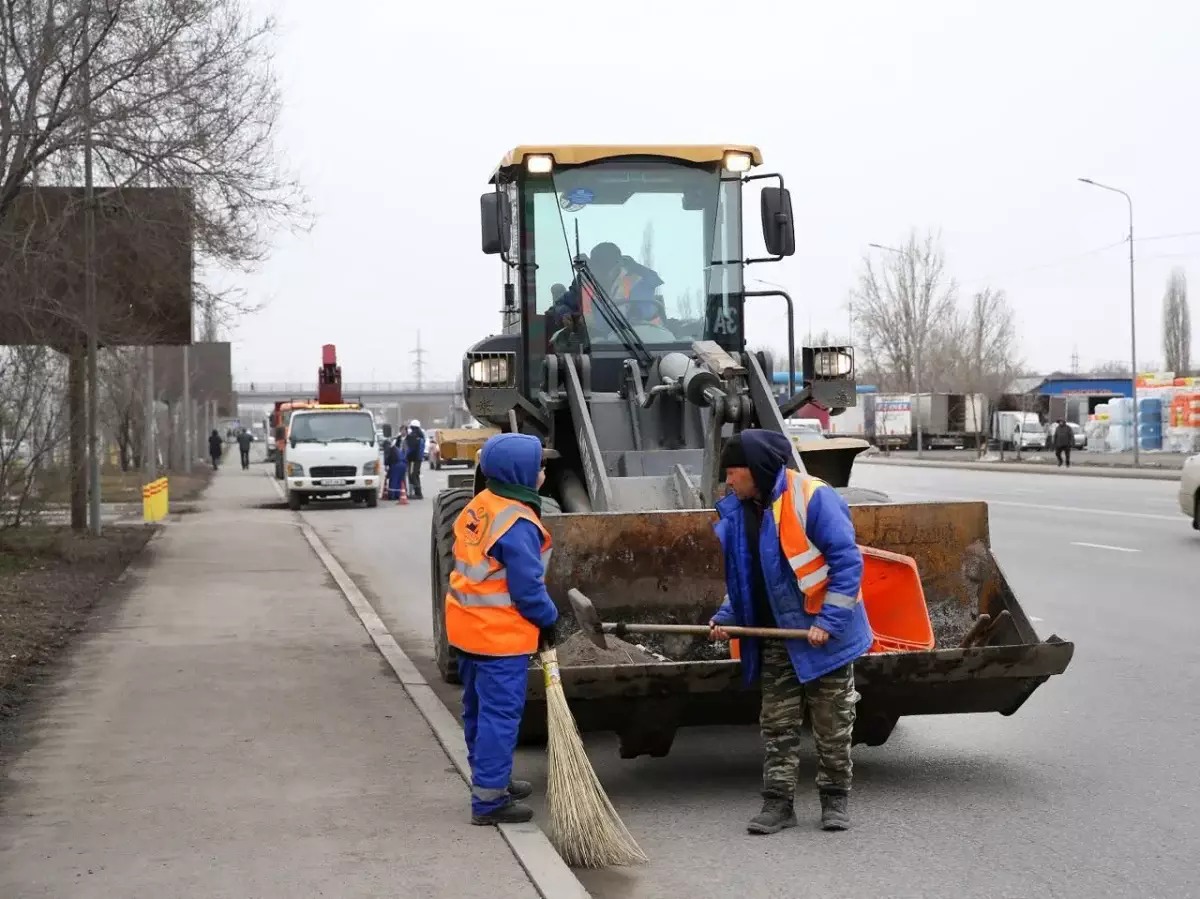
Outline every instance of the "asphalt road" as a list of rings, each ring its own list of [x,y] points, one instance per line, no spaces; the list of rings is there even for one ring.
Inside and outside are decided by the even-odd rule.
[[[799,828],[771,837],[749,837],[743,823],[759,809],[760,747],[753,729],[710,728],[682,730],[668,758],[621,761],[607,735],[588,739],[592,761],[611,798],[653,861],[639,870],[584,872],[581,876],[598,899],[663,899],[744,894],[763,898],[808,895],[831,899],[874,897],[1057,897],[1186,897],[1200,893],[1200,779],[1196,775],[1200,728],[1194,685],[1200,676],[1199,537],[1175,505],[1176,484],[1014,473],[861,466],[855,484],[887,491],[898,501],[983,498],[991,503],[993,547],[1024,607],[1043,636],[1053,632],[1077,644],[1068,673],[1044,684],[1017,714],[904,719],[884,747],[857,747],[852,831],[828,835],[816,830],[816,793],[798,796]],[[312,507],[305,515],[372,599],[393,634],[432,682],[428,500],[403,507]],[[544,754],[521,750],[519,773],[544,783]],[[457,713],[454,689],[439,688],[444,701]],[[802,779],[814,774],[812,752],[805,752]],[[430,471],[427,495],[443,480]]]

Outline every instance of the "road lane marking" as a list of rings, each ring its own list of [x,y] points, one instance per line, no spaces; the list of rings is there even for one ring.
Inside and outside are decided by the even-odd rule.
[[[926,502],[981,502],[991,505],[1025,508],[1074,514],[1090,514],[1116,516],[1130,518],[1176,522],[1183,516],[1174,516],[1142,512],[1045,504],[992,499],[980,496],[974,497],[938,496],[927,493],[888,490],[883,487],[874,487],[868,489],[876,489],[896,497],[910,497]]]
[[[1111,545],[1086,542],[1077,542],[1073,541],[1070,545],[1082,547],[1101,549],[1120,552],[1133,553],[1138,553],[1142,550]]]

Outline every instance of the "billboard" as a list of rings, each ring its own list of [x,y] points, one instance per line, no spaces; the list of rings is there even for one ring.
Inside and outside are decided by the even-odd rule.
[[[195,343],[188,349],[188,362],[191,375],[190,397],[198,401],[217,400],[218,416],[232,416],[237,414],[236,401],[233,390],[231,363],[231,344],[227,342]],[[160,401],[171,403],[181,401],[183,394],[183,347],[169,346],[157,346],[154,350],[154,380],[155,392]]]
[[[193,232],[192,199],[189,190],[170,188],[104,188],[96,190],[95,241],[96,304],[100,345],[183,345],[192,339]],[[0,345],[35,344],[65,348],[83,342],[85,321],[85,237],[84,190],[77,187],[23,187],[0,218]]]

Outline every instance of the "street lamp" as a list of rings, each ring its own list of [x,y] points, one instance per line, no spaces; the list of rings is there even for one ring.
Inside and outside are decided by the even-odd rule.
[[[1137,387],[1136,324],[1135,307],[1134,264],[1134,237],[1132,200],[1128,193],[1120,189],[1096,182],[1087,178],[1078,178],[1080,182],[1119,194],[1125,197],[1128,205],[1129,217],[1129,269],[1130,303],[1131,355],[1131,389],[1133,409],[1133,462],[1135,469],[1140,463],[1139,447],[1140,441],[1140,432]]]
[[[920,410],[920,375],[924,334],[919,329],[916,334],[909,335],[913,338],[914,358],[913,377],[914,401],[910,403],[910,414],[915,432],[917,453],[918,460],[923,457],[923,431]],[[870,243],[869,247],[903,256],[908,256],[910,264],[910,288],[913,292],[913,300],[915,303],[915,283],[916,279],[914,254],[907,254],[902,250],[892,247],[876,243]]]

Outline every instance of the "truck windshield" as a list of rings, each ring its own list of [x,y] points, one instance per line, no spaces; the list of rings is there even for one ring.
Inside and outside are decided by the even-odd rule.
[[[292,418],[290,439],[296,443],[313,442],[327,443],[338,442],[361,442],[371,444],[375,444],[375,430],[372,416],[365,412],[330,412],[297,414]]]
[[[621,342],[599,313],[589,286],[579,283],[572,260],[582,253],[592,275],[646,345],[684,343],[711,338],[729,349],[740,349],[742,273],[740,263],[721,264],[741,257],[740,181],[723,181],[719,171],[668,162],[631,160],[567,169],[527,182],[525,228],[533,237],[525,252],[532,260],[537,312],[581,313],[592,345]],[[557,320],[549,325],[552,332],[562,325]]]

